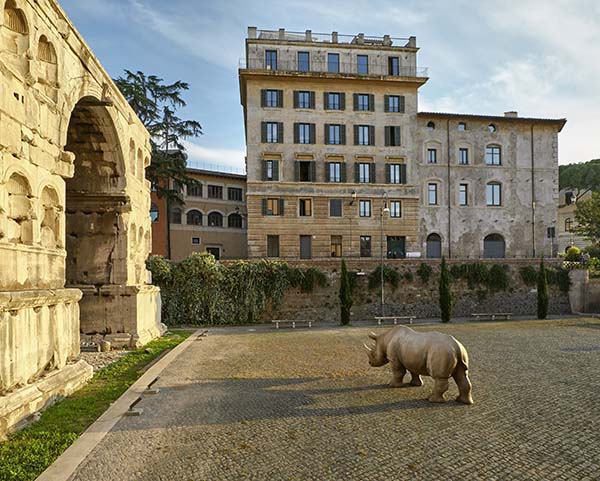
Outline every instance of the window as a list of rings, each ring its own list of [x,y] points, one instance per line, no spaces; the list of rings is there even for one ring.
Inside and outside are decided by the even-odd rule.
[[[311,216],[312,214],[312,200],[310,199],[299,199],[299,216]]]
[[[565,204],[567,205],[571,205],[576,197],[575,198],[574,192],[568,191],[570,192],[565,192]]]
[[[402,216],[401,209],[401,201],[390,201],[389,205],[390,211],[390,217],[393,218],[399,218]]]
[[[341,93],[326,92],[325,95],[325,109],[330,110],[342,110],[342,105],[341,101],[342,95]]]
[[[437,205],[438,203],[438,184],[436,183],[428,183],[428,204],[431,205]]]
[[[242,188],[230,187],[228,187],[228,199],[229,201],[233,201],[242,202],[243,198],[243,192]]]
[[[406,164],[386,164],[387,174],[387,183],[394,184],[402,184],[406,183]]]
[[[302,71],[306,72],[310,70],[310,56],[309,52],[298,52],[298,71]]]
[[[441,238],[438,233],[433,233],[429,234],[426,240],[426,258],[441,258]]]
[[[488,206],[501,206],[501,184],[495,182],[491,182],[486,185],[486,202]]]
[[[223,216],[221,213],[217,212],[210,212],[208,216],[208,225],[212,227],[223,227]]]
[[[281,143],[283,136],[283,124],[279,122],[262,122],[262,143]]]
[[[171,224],[181,224],[182,222],[182,210],[179,208],[173,208],[171,211]]]
[[[279,236],[277,235],[267,235],[267,257],[279,257]]]
[[[355,110],[360,111],[367,111],[371,110],[370,105],[370,101],[371,95],[367,94],[355,94],[356,96],[356,106]]]
[[[174,181],[173,184],[173,190],[174,190],[178,193],[183,193],[184,191],[184,186],[181,182],[177,181]]]
[[[360,74],[367,74],[369,73],[368,66],[368,56],[366,55],[358,55],[357,58],[357,73]]]
[[[389,57],[388,60],[388,74],[391,75],[396,76],[400,75],[400,70],[399,57]]]
[[[505,258],[505,242],[503,237],[499,234],[490,234],[484,238],[484,258]]]
[[[266,50],[265,55],[265,61],[266,69],[269,70],[277,70],[277,51],[271,50]]]
[[[214,256],[215,260],[219,260],[221,256],[221,248],[219,247],[206,247],[206,252]]]
[[[297,91],[293,93],[295,93],[296,97],[296,103],[295,108],[303,108],[307,109],[314,108],[314,92],[306,91]]]
[[[359,203],[359,216],[362,217],[371,217],[371,201],[369,200],[360,200]]]
[[[197,197],[202,197],[202,184],[198,183],[194,183],[192,184],[188,184],[187,187],[187,194],[188,196]]]
[[[360,257],[371,257],[371,236],[360,236]]]
[[[333,162],[329,163],[329,173],[328,171],[329,178],[329,182],[338,182],[338,183],[342,181],[341,175],[342,165],[340,162]]]
[[[501,150],[500,146],[486,146],[486,165],[501,165]]]
[[[328,53],[327,60],[328,58],[328,72],[333,73],[338,73],[340,70],[340,65],[339,54],[335,53]]]
[[[373,145],[371,142],[372,138],[374,135],[374,126],[363,125],[355,126],[356,141],[356,145]]]
[[[385,126],[385,146],[400,146],[401,144],[400,126]]]
[[[385,111],[388,112],[395,113],[404,112],[405,102],[404,96],[392,95],[385,95]]]
[[[468,149],[466,148],[460,148],[459,151],[459,164],[462,165],[468,165],[469,161],[468,156]]]
[[[282,204],[282,200],[277,198],[268,198],[263,200],[264,215],[271,215],[276,216],[280,215]]]
[[[150,212],[151,222],[156,223],[154,222],[158,222],[159,218],[159,210],[156,204],[152,203],[151,202]]]
[[[330,211],[329,213],[330,217],[342,217],[342,199],[330,199]]]
[[[300,235],[300,259],[310,259],[312,256],[312,236],[308,235]]]
[[[433,148],[428,148],[427,151],[427,163],[432,164],[436,164],[437,162],[437,149]]]
[[[295,143],[302,144],[315,144],[315,124],[303,123],[294,123],[295,129]]]
[[[316,173],[315,162],[313,161],[295,161],[295,168],[296,169],[295,176],[295,180],[299,182],[315,182]]]
[[[361,183],[370,183],[370,178],[371,164],[369,163],[359,163],[359,175],[358,182]]]
[[[263,172],[263,180],[270,181],[275,181],[279,180],[279,162],[276,160],[265,160],[263,166],[264,171]]]
[[[192,237],[191,240],[191,244],[194,245],[200,245],[200,237]]]
[[[573,222],[572,218],[566,218],[565,221],[565,231],[567,232],[571,232],[573,228]]]
[[[188,225],[192,225],[201,226],[202,224],[202,213],[199,211],[194,209],[187,212],[186,217],[186,222]]]
[[[233,213],[228,216],[228,227],[231,228],[236,228],[241,229],[243,226],[243,220],[241,215],[237,213]]]
[[[342,257],[342,236],[336,235],[335,236],[331,236],[331,257]]]
[[[338,124],[326,124],[326,136],[325,143],[331,145],[342,145],[342,138],[341,134],[342,130],[342,125]]]
[[[223,186],[208,185],[208,198],[215,199],[222,199],[223,197]]]
[[[429,121],[426,126],[427,130],[431,131],[435,130],[435,123],[433,121]]]
[[[497,130],[495,125],[493,124],[489,124],[488,127],[488,131],[491,133],[497,132],[495,131]]]
[[[283,90],[262,90],[263,94],[262,105],[264,107],[274,107],[274,108],[283,106]]]
[[[406,249],[405,247],[406,243],[406,238],[403,236],[387,236],[387,258],[406,258]]]
[[[468,204],[468,184],[461,183],[460,185],[459,183],[459,205],[462,206],[467,206]]]
[[[466,123],[462,122],[461,121],[458,125],[457,130],[460,131],[466,131]]]

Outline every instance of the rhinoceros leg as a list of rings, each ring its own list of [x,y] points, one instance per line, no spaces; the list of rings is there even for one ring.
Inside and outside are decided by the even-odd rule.
[[[423,384],[421,377],[421,376],[412,372],[411,373],[411,378],[410,385],[413,386],[422,386]]]
[[[458,387],[459,391],[459,395],[455,400],[468,405],[473,404],[472,393],[472,386],[470,381],[468,377],[468,373],[466,369],[462,366],[457,368],[456,372],[452,375]]]
[[[393,376],[389,386],[393,387],[403,387],[403,379],[406,373],[405,367],[401,364],[392,362],[392,374]]]
[[[429,402],[441,403],[445,402],[444,394],[448,389],[448,378],[434,378],[434,386],[432,394],[429,398]]]

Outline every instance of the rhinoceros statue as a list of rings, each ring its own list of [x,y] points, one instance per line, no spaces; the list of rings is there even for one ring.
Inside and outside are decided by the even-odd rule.
[[[374,367],[383,366],[390,361],[393,375],[390,385],[394,387],[404,387],[403,378],[408,370],[411,374],[410,386],[422,386],[421,376],[431,376],[434,380],[434,386],[432,394],[429,398],[430,402],[445,402],[444,394],[448,389],[449,377],[453,378],[457,385],[460,393],[456,401],[467,404],[474,404],[471,393],[472,387],[468,375],[469,360],[467,351],[461,343],[452,336],[438,332],[417,332],[406,326],[397,326],[379,335],[370,332],[369,337],[376,342],[374,346],[364,345],[368,352],[369,364]]]

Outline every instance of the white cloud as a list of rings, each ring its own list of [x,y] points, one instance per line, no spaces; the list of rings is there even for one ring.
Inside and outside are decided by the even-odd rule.
[[[185,141],[184,143],[190,164],[206,164],[206,169],[210,165],[217,166],[232,167],[240,169],[244,169],[245,163],[245,151],[241,150],[218,148],[205,147],[189,141]]]

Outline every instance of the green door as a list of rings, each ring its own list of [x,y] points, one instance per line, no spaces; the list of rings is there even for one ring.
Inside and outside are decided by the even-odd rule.
[[[406,247],[405,249],[406,238],[403,236],[387,236],[387,258],[406,258]]]

